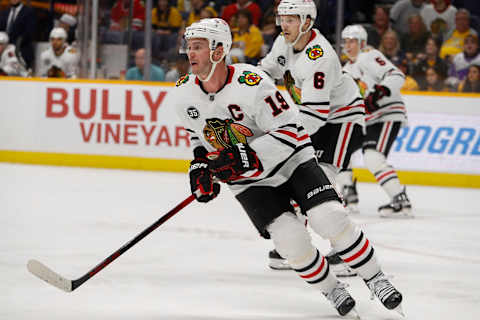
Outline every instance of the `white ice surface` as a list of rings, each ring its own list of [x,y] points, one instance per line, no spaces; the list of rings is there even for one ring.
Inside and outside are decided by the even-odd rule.
[[[69,279],[78,278],[189,195],[187,176],[182,174],[0,164],[0,319],[17,320],[96,319],[247,320],[288,319],[339,319],[335,311],[321,294],[307,285],[292,272],[268,270],[267,265],[267,252],[273,244],[260,238],[238,204],[227,189],[223,188],[219,198],[207,204],[193,203],[72,293],[65,293],[37,279],[26,270],[26,262],[33,257]],[[434,188],[409,186],[408,191],[415,208],[416,220],[387,220],[376,217],[376,208],[388,199],[375,184],[359,184],[361,214],[351,217],[363,227],[374,246],[386,273],[394,275],[393,283],[404,293],[404,309],[408,319],[459,320],[480,319],[480,190],[471,189]],[[383,308],[378,301],[370,301],[367,289],[360,278],[347,279],[363,319],[401,319],[398,315]],[[315,237],[316,244],[325,252],[329,245]]]

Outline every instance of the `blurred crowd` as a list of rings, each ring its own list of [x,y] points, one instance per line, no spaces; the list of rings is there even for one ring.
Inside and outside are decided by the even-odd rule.
[[[480,92],[480,52],[478,35],[480,31],[480,0],[363,0],[345,0],[344,24],[362,24],[368,32],[368,44],[380,50],[408,76],[403,90]],[[280,0],[219,0],[215,1],[199,0],[154,0],[151,15],[152,26],[151,81],[175,81],[189,70],[189,63],[184,51],[183,33],[186,26],[205,17],[221,17],[230,24],[233,34],[233,45],[228,59],[230,63],[243,62],[255,64],[269,51],[275,38],[280,32],[275,19],[276,7]],[[35,8],[28,6],[20,0],[2,0],[3,8],[0,12],[0,75],[31,76],[36,54],[40,57],[36,70],[41,70],[34,76],[74,78],[78,76],[79,50],[77,43],[78,10],[58,12],[47,8]],[[130,64],[123,76],[128,80],[142,80],[145,56],[144,42],[145,34],[145,3],[141,0],[100,0],[99,34],[99,44],[125,44],[131,29]],[[315,25],[330,41],[334,42],[337,0],[316,0],[318,13]],[[34,42],[47,41],[51,44],[44,52],[34,52]],[[131,20],[129,18],[129,2],[133,3]],[[70,0],[63,0],[73,6],[77,2]],[[341,59],[345,62],[347,58],[343,55]]]

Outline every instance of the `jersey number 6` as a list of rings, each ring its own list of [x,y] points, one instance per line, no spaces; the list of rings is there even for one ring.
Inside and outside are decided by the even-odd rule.
[[[289,105],[278,90],[275,94],[275,96],[277,100],[280,105],[280,107],[278,107],[271,96],[269,96],[263,100],[270,106],[272,110],[272,114],[274,117],[280,114],[285,110],[289,109]]]
[[[316,72],[314,75],[314,83],[313,81],[314,88],[319,89],[323,89],[325,82],[325,74],[322,72]]]

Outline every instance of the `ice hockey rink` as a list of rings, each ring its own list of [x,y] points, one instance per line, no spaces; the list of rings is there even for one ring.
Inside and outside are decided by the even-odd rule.
[[[83,319],[199,320],[340,319],[334,309],[321,293],[308,286],[291,271],[274,271],[267,268],[267,253],[273,244],[260,238],[227,188],[223,187],[220,196],[208,204],[191,204],[111,264],[72,293],[66,293],[41,281],[27,271],[26,262],[33,257],[71,280],[81,276],[189,195],[188,180],[186,174],[4,164],[0,165],[0,224],[1,228],[0,255],[0,319],[16,320],[27,319]],[[394,276],[392,281],[404,295],[403,307],[408,319],[425,320],[480,319],[480,190],[408,186],[408,192],[415,208],[416,218],[411,220],[388,220],[377,217],[376,208],[388,200],[375,184],[359,184],[360,214],[351,217],[363,228],[374,245],[386,273]],[[398,314],[384,309],[378,301],[370,301],[370,292],[359,277],[346,279],[362,319],[402,319]],[[323,252],[328,251],[328,243],[315,237],[314,241]]]

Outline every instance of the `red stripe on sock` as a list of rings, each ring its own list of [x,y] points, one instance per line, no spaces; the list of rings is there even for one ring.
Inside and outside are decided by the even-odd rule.
[[[381,181],[382,179],[388,175],[396,173],[395,172],[395,170],[390,170],[392,171],[389,171],[383,174],[376,178],[378,180],[376,181]]]
[[[299,276],[302,278],[306,279],[311,278],[319,274],[322,270],[325,264],[325,259],[326,258],[322,257],[322,261],[321,264],[317,270],[307,275]]]
[[[364,245],[359,252],[358,252],[354,255],[348,258],[344,259],[343,258],[344,262],[350,262],[354,260],[363,254],[367,249],[369,244],[369,240],[367,239]]]

